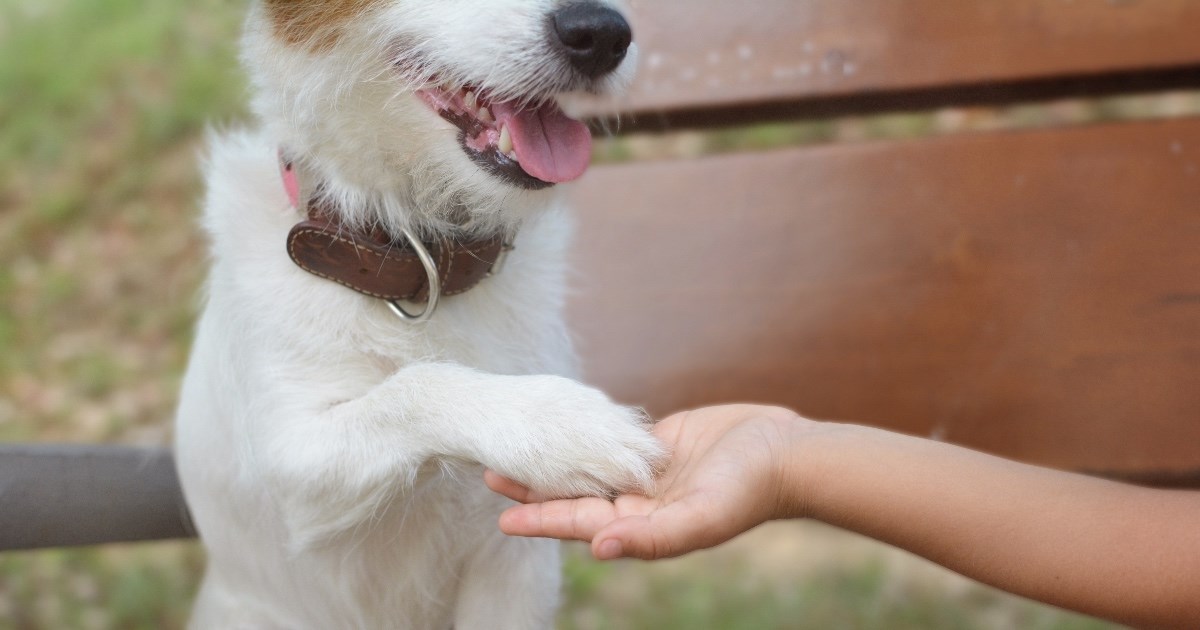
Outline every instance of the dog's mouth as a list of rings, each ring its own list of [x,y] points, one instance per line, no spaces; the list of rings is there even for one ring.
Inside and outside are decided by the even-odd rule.
[[[585,124],[566,115],[556,103],[551,101],[533,105],[524,105],[517,101],[494,102],[485,93],[468,86],[459,88],[434,87],[419,89],[416,94],[433,110],[460,130],[459,141],[465,153],[484,170],[518,187],[529,189],[541,189],[580,178],[590,163],[592,141],[590,131]]]

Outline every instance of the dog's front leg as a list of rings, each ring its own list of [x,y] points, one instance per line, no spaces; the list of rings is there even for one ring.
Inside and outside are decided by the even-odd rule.
[[[604,394],[565,378],[550,376],[505,376],[486,374],[454,364],[426,364],[408,365],[359,398],[333,405],[321,412],[284,420],[260,434],[269,436],[259,448],[274,497],[280,501],[294,544],[302,545],[360,526],[412,484],[421,466],[437,457],[478,462],[549,496],[582,496],[648,489],[664,450],[648,432],[642,414],[611,402]]]
[[[455,611],[454,630],[547,630],[553,627],[555,614],[559,606],[562,571],[558,542],[544,539],[509,538],[493,528],[470,557],[463,573]]]

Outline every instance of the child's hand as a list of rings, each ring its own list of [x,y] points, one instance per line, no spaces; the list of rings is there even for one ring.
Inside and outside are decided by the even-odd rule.
[[[593,555],[600,560],[625,556],[646,559],[671,557],[720,544],[770,519],[793,515],[786,503],[781,473],[791,442],[790,433],[807,421],[784,409],[741,405],[709,408],[670,416],[655,426],[654,434],[672,450],[670,465],[660,479],[654,496],[622,495],[612,502],[598,498],[540,502],[540,498],[521,486],[490,471],[485,478],[491,489],[523,503],[502,514],[499,527],[509,535],[574,539],[591,542]]]
[[[809,517],[901,547],[969,577],[1028,598],[1139,627],[1200,628],[1200,533],[1200,493],[1142,488],[1009,461],[953,445],[860,426],[808,421],[787,410],[750,406],[706,408],[671,417],[657,425],[653,433],[674,451],[653,497],[622,495],[612,502],[597,498],[543,502],[520,486],[489,472],[486,481],[494,490],[527,504],[511,508],[501,516],[500,527],[506,534],[588,540],[599,560],[627,556],[645,559],[671,557],[719,544],[765,521],[777,518]]]

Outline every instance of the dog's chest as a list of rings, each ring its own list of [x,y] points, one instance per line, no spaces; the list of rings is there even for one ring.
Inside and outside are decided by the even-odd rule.
[[[459,364],[495,374],[551,374],[568,375],[574,371],[571,351],[561,321],[545,316],[523,318],[501,314],[502,307],[498,305],[490,312],[458,313],[441,321],[420,325],[419,330],[411,330],[412,324],[384,319],[384,326],[370,328],[371,334],[363,336],[355,354],[381,374],[390,374],[410,363],[435,361]]]
[[[448,298],[431,321],[417,324],[402,321],[386,309],[369,308],[354,323],[350,337],[356,342],[348,345],[384,373],[391,373],[409,363],[430,361],[455,363],[498,374],[553,374],[570,376],[575,374],[574,358],[563,314],[562,284],[547,279],[545,274],[534,274],[525,266],[514,264],[499,276],[489,279],[469,293]]]

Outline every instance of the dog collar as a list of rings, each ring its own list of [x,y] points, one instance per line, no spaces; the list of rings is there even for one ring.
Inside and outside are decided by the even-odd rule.
[[[385,300],[395,314],[406,321],[426,321],[432,316],[441,297],[464,293],[499,271],[512,245],[500,236],[485,239],[463,240],[448,237],[432,242],[422,242],[405,230],[402,239],[396,240],[380,228],[366,232],[351,230],[342,222],[337,211],[317,195],[306,204],[307,218],[294,226],[287,237],[287,250],[290,258],[303,270],[369,296]],[[280,161],[283,184],[293,209],[300,209],[300,187],[293,162],[280,152]],[[400,302],[424,304],[424,310],[414,314],[404,308]]]

